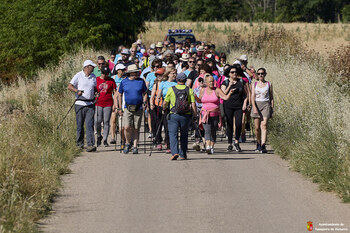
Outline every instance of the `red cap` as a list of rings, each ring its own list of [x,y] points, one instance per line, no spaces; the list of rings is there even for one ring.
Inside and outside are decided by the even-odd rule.
[[[165,73],[165,69],[164,68],[161,68],[157,69],[158,70],[154,73],[156,74],[163,75]]]

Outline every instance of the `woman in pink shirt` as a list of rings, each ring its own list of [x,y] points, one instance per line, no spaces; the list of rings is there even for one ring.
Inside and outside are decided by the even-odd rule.
[[[206,147],[206,151],[209,155],[214,153],[214,145],[216,141],[216,133],[218,126],[221,126],[220,102],[220,98],[225,99],[223,100],[228,100],[231,95],[235,90],[231,90],[226,96],[221,89],[214,86],[214,77],[210,74],[205,74],[205,84],[201,87],[199,96],[196,100],[202,103],[202,109],[200,113],[200,118],[199,125],[203,127],[205,132]]]

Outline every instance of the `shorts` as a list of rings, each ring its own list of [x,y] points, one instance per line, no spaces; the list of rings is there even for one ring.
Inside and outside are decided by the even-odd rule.
[[[122,126],[125,127],[132,127],[136,129],[137,130],[139,130],[141,125],[142,116],[143,112],[143,109],[140,109],[134,112],[130,112],[127,108],[124,108],[123,118],[122,120],[125,125]]]
[[[256,105],[258,112],[258,114],[254,113],[253,109],[252,107],[251,113],[251,117],[254,118],[262,118],[260,119],[266,118],[270,118],[271,114],[271,107],[270,102],[266,101],[267,102],[258,102],[257,100]]]

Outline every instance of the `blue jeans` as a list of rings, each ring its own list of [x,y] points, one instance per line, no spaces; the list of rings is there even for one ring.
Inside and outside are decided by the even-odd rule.
[[[94,105],[83,106],[81,105],[75,105],[76,118],[77,128],[77,136],[76,140],[77,146],[83,146],[84,144],[84,123],[85,121],[86,131],[86,135],[87,145],[90,146],[94,146],[95,142],[94,133]]]
[[[186,115],[170,114],[170,118],[168,121],[168,126],[170,142],[170,147],[172,155],[177,154],[179,154],[181,158],[182,157],[187,158],[188,136],[188,130],[189,124],[191,117],[190,115]],[[178,133],[178,128],[180,128],[180,138],[181,148],[179,149],[177,133]]]

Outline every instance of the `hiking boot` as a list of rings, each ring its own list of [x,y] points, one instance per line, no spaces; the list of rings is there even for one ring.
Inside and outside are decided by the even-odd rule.
[[[233,149],[233,148],[232,144],[230,144],[227,149],[227,151],[232,151]]]
[[[262,144],[261,149],[261,153],[267,153],[266,145],[264,144]]]
[[[138,154],[138,148],[134,147],[133,150],[133,154]]]
[[[128,154],[130,150],[130,144],[126,144],[123,149],[123,153],[126,154]]]
[[[160,151],[162,150],[162,145],[160,144],[157,145],[157,150]]]
[[[193,144],[193,149],[197,151],[201,151],[199,150],[201,149],[199,144],[196,142]]]
[[[260,144],[258,142],[257,145],[255,152],[260,153],[262,153],[262,149]]]
[[[86,152],[87,151],[88,152],[92,152],[96,151],[96,147],[94,146],[87,146]]]
[[[110,142],[110,144],[116,144],[116,140],[114,139],[113,138]]]
[[[239,143],[234,143],[235,151],[237,152],[241,152],[242,151],[239,145]]]
[[[98,148],[101,144],[102,140],[102,136],[98,136],[97,139],[97,146]]]
[[[105,147],[108,147],[109,145],[105,139],[103,143]]]

